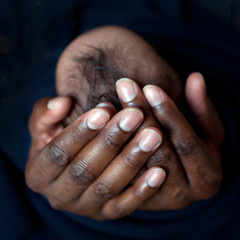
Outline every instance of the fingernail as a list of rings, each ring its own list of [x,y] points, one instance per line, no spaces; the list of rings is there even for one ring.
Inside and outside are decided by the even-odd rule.
[[[164,180],[166,176],[166,174],[164,170],[160,168],[156,168],[151,170],[150,171],[149,175],[148,175],[146,180],[149,187],[154,188],[155,188],[161,185]]]
[[[142,122],[143,118],[143,114],[139,111],[131,108],[132,109],[126,109],[122,114],[120,119],[119,126],[123,131],[129,132],[131,131],[135,128]]]
[[[127,103],[132,101],[136,96],[137,90],[136,90],[134,82],[127,78],[122,78],[116,82],[117,94],[118,92],[119,97],[122,101]]]
[[[200,72],[197,72],[197,74],[198,74],[200,78],[199,77],[200,83],[204,88],[205,91],[206,85],[205,84],[205,80],[203,76]]]
[[[57,97],[55,98],[54,98],[48,101],[47,106],[48,109],[52,110],[56,108],[57,106],[65,97]]]
[[[108,121],[110,117],[108,113],[105,111],[101,109],[96,109],[92,110],[87,119],[87,125],[89,128],[94,130],[102,128]]]
[[[139,147],[142,151],[147,152],[151,151],[158,147],[161,144],[162,140],[162,139],[159,133],[152,129],[147,129],[142,132],[142,133],[139,140]]]
[[[109,104],[102,102],[104,103],[100,103],[95,106],[96,107],[109,107]]]
[[[156,87],[154,86],[148,85],[149,86],[145,86],[143,89],[144,94],[149,104],[154,107],[155,106],[156,106],[162,103],[163,99],[161,91]]]
[[[204,79],[203,74],[199,72],[195,72],[203,79]]]

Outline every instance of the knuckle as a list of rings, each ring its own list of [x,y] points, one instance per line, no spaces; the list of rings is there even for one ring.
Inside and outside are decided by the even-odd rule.
[[[138,189],[134,192],[134,196],[133,194],[135,200],[137,200],[137,202],[144,202],[146,199],[145,200],[144,195],[143,191],[142,191],[139,189]]]
[[[148,166],[167,166],[169,163],[169,161],[172,157],[172,155],[169,150],[168,150],[164,148],[159,148],[150,158],[148,162]]]
[[[66,182],[61,182],[63,183],[59,186],[56,186],[56,187],[52,185],[52,190],[49,191],[53,197],[54,196],[57,200],[57,198],[60,198],[62,203],[63,204],[67,206],[67,205],[71,205],[77,199],[75,195],[73,195],[73,193],[72,184],[71,186]]]
[[[169,128],[173,127],[175,124],[174,119],[173,121],[174,112],[177,110],[175,105],[168,97],[167,99],[163,99],[165,100],[159,105],[155,107],[155,109],[156,115],[160,117],[161,119],[161,123],[168,127]]]
[[[38,181],[37,180],[32,178],[33,177],[25,176],[25,180],[26,184],[32,191],[37,192],[39,191],[39,185],[40,185]]]
[[[200,194],[199,198],[202,199],[207,199],[212,197],[219,191],[222,181],[222,174],[217,173],[217,174],[205,172],[203,173],[202,173],[198,179],[200,181],[198,182],[200,189]]]
[[[109,200],[115,196],[117,195],[116,191],[113,190],[107,183],[102,181],[103,182],[98,182],[96,187],[95,190],[96,198],[95,202],[98,203],[100,203],[105,202]]]
[[[91,183],[95,178],[93,174],[91,172],[91,167],[87,165],[87,164],[82,161],[76,161],[78,162],[73,162],[69,167],[69,174],[72,180],[80,185],[86,185]]]
[[[63,167],[67,165],[70,160],[70,159],[64,151],[55,143],[49,143],[46,148],[43,150],[43,154],[47,156],[53,164],[57,165],[59,167]]]
[[[86,128],[87,127],[84,127],[80,122],[79,126],[75,127],[74,126],[71,130],[71,134],[68,135],[69,139],[68,142],[71,143],[75,142],[82,143],[86,143],[89,138],[89,133]]]
[[[176,186],[172,189],[171,194],[172,194],[171,198],[174,199],[175,204],[174,205],[176,209],[180,209],[184,208],[188,206],[192,203],[191,199],[184,189],[182,187],[178,187]]]
[[[168,99],[164,99],[164,101],[160,104],[155,107],[155,108],[157,115],[162,115],[163,113],[166,118],[171,115],[171,111],[172,107],[169,102]]]
[[[140,159],[139,158],[138,154],[134,153],[129,153],[125,155],[123,159],[123,162],[124,166],[125,166],[132,169],[138,169],[142,166],[142,162],[138,160]]]
[[[39,178],[38,174],[33,170],[35,169],[29,169],[25,171],[25,180],[26,184],[31,190],[35,192],[39,192],[40,190],[41,182],[41,178]]]
[[[102,145],[109,149],[114,149],[122,147],[121,134],[120,132],[112,131],[107,133],[106,134],[102,140]]]
[[[55,209],[56,210],[67,210],[65,209],[64,209],[64,205],[62,201],[58,198],[57,197],[53,197],[48,200],[51,207]]]
[[[116,204],[114,208],[114,218],[119,219],[117,218],[121,218],[127,216],[131,214],[131,212],[126,209],[127,208],[122,205],[124,204],[119,204],[121,203],[117,204]]]
[[[175,148],[177,152],[180,156],[184,156],[197,153],[198,147],[198,145],[195,138],[192,136],[187,136],[189,137],[184,137],[178,138],[175,144]]]

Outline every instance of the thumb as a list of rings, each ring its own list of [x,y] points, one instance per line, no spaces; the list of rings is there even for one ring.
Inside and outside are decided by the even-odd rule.
[[[205,82],[203,76],[199,73],[195,72],[195,73],[190,74],[186,82],[185,93],[186,99],[189,106],[196,120],[200,127],[203,131],[207,139],[214,141],[217,144],[221,144],[224,138],[224,128],[219,116],[214,106],[211,101],[208,97],[206,91],[206,87]]]
[[[38,140],[42,138],[45,136],[53,137],[58,133],[61,126],[60,121],[64,119],[66,117],[70,110],[71,106],[71,99],[68,97],[58,97],[51,99],[47,97],[40,99],[34,106],[33,111],[29,120],[29,128],[32,138],[32,140]]]

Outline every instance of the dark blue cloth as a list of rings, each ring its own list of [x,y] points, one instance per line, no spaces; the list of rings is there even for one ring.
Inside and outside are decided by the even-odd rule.
[[[169,1],[141,0],[123,1],[125,0],[79,1],[70,0],[48,1],[12,1],[2,0],[0,4],[0,157],[0,187],[0,238],[8,240],[17,239],[147,239],[195,239],[240,239],[240,212],[239,135],[239,129],[240,121],[238,115],[240,100],[240,34],[231,27],[230,22],[224,21],[196,2],[176,0]],[[55,96],[54,79],[54,73],[57,60],[63,50],[73,38],[83,31],[105,24],[117,24],[134,30],[150,42],[169,62],[177,71],[183,80],[191,71],[201,71],[206,78],[209,94],[216,105],[224,121],[228,133],[223,153],[224,179],[221,191],[211,199],[196,203],[185,209],[174,211],[147,212],[137,211],[127,218],[111,221],[98,222],[88,218],[54,210],[49,205],[45,198],[28,190],[24,183],[24,169],[27,159],[30,142],[27,123],[34,102],[42,96]]]

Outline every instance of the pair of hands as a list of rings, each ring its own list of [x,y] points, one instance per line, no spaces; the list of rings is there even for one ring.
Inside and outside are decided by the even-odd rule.
[[[221,147],[224,137],[224,129],[221,121],[215,109],[207,96],[204,81],[201,75],[193,72],[188,78],[186,83],[185,94],[187,101],[196,121],[204,134],[200,138],[187,121],[170,98],[159,87],[151,85],[145,86],[143,92],[133,80],[123,79],[117,82],[116,87],[123,109],[118,113],[111,103],[102,103],[82,115],[64,130],[61,122],[69,113],[71,106],[71,99],[67,97],[58,97],[54,99],[44,98],[38,101],[35,105],[29,123],[32,142],[25,173],[27,185],[33,190],[46,196],[52,207],[99,220],[116,219],[126,216],[138,209],[147,210],[162,210],[183,208],[196,201],[212,197],[220,188],[222,176],[221,163]],[[145,171],[138,172],[145,166],[147,166]],[[137,174],[137,179],[133,181]]]

